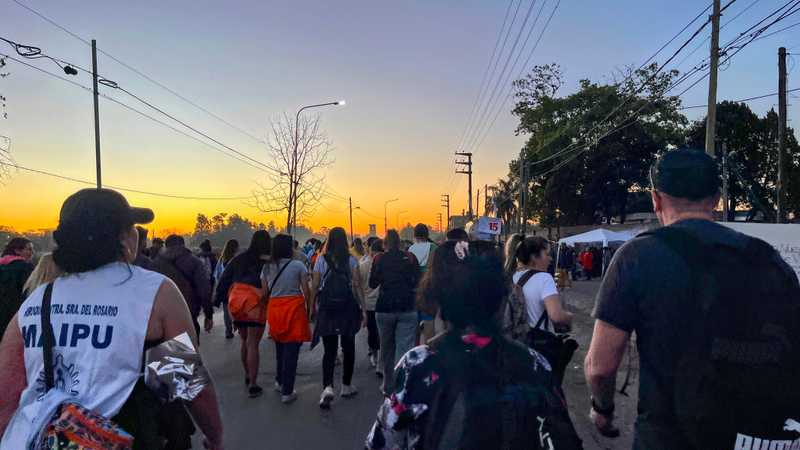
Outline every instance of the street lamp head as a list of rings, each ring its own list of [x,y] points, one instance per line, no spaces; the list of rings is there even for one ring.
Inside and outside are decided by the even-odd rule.
[[[337,102],[337,105],[343,106],[346,105],[346,101],[345,100],[341,100]]]

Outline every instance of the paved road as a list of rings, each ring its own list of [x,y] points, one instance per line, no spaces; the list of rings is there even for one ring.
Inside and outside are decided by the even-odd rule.
[[[244,373],[240,363],[238,338],[225,340],[220,313],[214,316],[216,326],[210,335],[203,332],[201,339],[201,354],[215,381],[225,428],[226,450],[270,449],[293,450],[308,449],[331,450],[363,448],[364,439],[375,418],[380,401],[379,382],[367,360],[366,330],[362,330],[357,337],[356,364],[353,382],[361,392],[353,399],[337,398],[330,411],[321,411],[318,405],[321,388],[321,362],[323,351],[321,344],[311,352],[307,343],[301,350],[296,387],[299,397],[295,404],[283,405],[280,401],[280,395],[272,389],[275,373],[274,343],[266,338],[261,342],[262,356],[259,383],[265,390],[264,396],[249,400],[244,385]],[[341,378],[341,366],[337,366],[336,373],[337,395]],[[202,445],[196,444],[195,449],[201,449]]]
[[[221,316],[217,315],[214,320],[217,325],[210,335],[204,333],[201,337],[201,351],[216,383],[224,420],[226,449],[231,450],[270,449],[293,450],[297,449],[340,450],[363,448],[364,439],[374,420],[380,400],[379,382],[367,360],[365,329],[358,335],[354,382],[361,392],[353,399],[337,399],[330,411],[323,411],[317,406],[321,390],[321,371],[322,345],[309,352],[307,343],[301,351],[297,383],[298,400],[290,405],[280,404],[280,394],[271,389],[275,373],[274,344],[266,338],[262,342],[262,360],[259,383],[265,388],[265,395],[256,399],[248,399],[243,380],[244,376],[239,359],[239,339],[228,340],[224,338]],[[592,335],[593,320],[590,315],[598,282],[580,282],[566,292],[567,302],[576,315],[574,335],[581,346],[566,373],[564,387],[573,420],[587,450],[624,449],[631,448],[633,422],[635,418],[635,409],[638,374],[635,354],[634,359],[633,383],[628,389],[630,397],[617,396],[618,425],[623,431],[622,437],[614,440],[605,439],[595,432],[588,420],[589,402],[583,371],[583,359]],[[617,385],[622,385],[628,362],[626,358]],[[341,377],[341,366],[337,366],[337,388]]]

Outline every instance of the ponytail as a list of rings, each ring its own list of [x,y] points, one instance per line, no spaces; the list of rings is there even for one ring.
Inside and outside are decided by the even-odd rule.
[[[505,272],[508,277],[511,277],[515,272],[517,265],[517,255],[521,244],[524,240],[524,235],[520,234],[513,234],[506,244],[505,249]]]

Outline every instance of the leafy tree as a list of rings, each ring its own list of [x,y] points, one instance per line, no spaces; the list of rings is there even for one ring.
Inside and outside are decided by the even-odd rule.
[[[725,102],[718,103],[716,133],[719,148],[725,147],[729,155],[729,220],[733,220],[735,207],[749,209],[748,219],[753,220],[757,212],[761,211],[765,219],[774,220],[776,207],[777,155],[778,148],[777,141],[778,117],[774,110],[770,110],[764,117],[759,118],[745,103]],[[787,127],[787,161],[785,166],[787,173],[787,211],[797,216],[800,210],[800,147],[792,129]],[[705,145],[706,122],[705,118],[693,123],[687,134],[687,141],[690,146],[703,149]]]
[[[667,90],[678,73],[674,71],[661,73],[655,64],[642,69],[629,72],[625,79],[608,84],[599,84],[585,79],[580,81],[578,92],[561,97],[557,93],[563,85],[561,68],[555,64],[535,67],[529,75],[515,82],[517,103],[513,113],[521,119],[516,133],[530,136],[522,150],[522,159],[528,168],[526,215],[538,219],[542,225],[551,226],[556,222],[556,210],[560,210],[561,225],[598,223],[618,215],[624,218],[628,210],[629,192],[644,188],[648,182],[648,170],[658,152],[683,143],[683,130],[688,120],[678,111],[680,98],[667,95]],[[509,183],[519,183],[519,159],[510,163]]]

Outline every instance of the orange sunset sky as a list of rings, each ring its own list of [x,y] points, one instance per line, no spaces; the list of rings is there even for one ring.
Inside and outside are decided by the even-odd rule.
[[[286,112],[292,117],[301,105],[346,99],[347,105],[316,110],[335,149],[335,162],[325,173],[331,193],[307,224],[315,228],[347,225],[347,196],[362,210],[354,214],[355,233],[365,233],[372,222],[382,231],[384,200],[400,198],[390,206],[389,226],[396,226],[397,211],[405,211],[400,222],[435,224],[442,194],[451,193],[453,215],[467,208],[466,176],[454,174],[453,155],[465,131],[487,136],[473,141],[475,190],[507,174],[508,162],[517,154],[526,137],[515,135],[516,119],[511,113],[510,82],[535,64],[560,62],[565,74],[564,94],[574,91],[581,77],[602,82],[626,64],[639,64],[696,13],[696,1],[540,2],[530,17],[543,12],[523,55],[533,55],[528,66],[512,65],[496,88],[499,95],[478,129],[469,121],[508,6],[506,1],[457,0],[398,2],[300,0],[287,2],[215,2],[210,0],[163,2],[88,2],[80,9],[68,2],[33,0],[26,3],[83,38],[97,38],[99,47],[216,115],[257,137],[265,137],[269,119]],[[100,103],[104,182],[108,185],[181,196],[247,197],[265,174],[103,98]],[[88,181],[95,180],[92,93],[8,59],[0,85],[0,94],[6,97],[8,119],[0,119],[0,134],[10,137],[12,158],[21,166]],[[12,168],[0,184],[0,226],[29,230],[55,227],[61,202],[81,184]],[[261,161],[269,159],[264,145],[101,54],[98,61],[100,74],[227,145]],[[11,1],[0,4],[4,38],[40,47],[46,53],[84,67],[92,67],[89,47]],[[260,213],[240,200],[220,201],[171,199],[126,192],[129,202],[156,210],[154,228],[159,235],[166,230],[191,231],[197,214],[238,213],[256,222],[285,224],[285,215]],[[744,52],[735,68],[720,75],[719,99],[734,98],[775,91],[773,41]],[[101,93],[160,119],[188,133],[193,133],[119,91],[101,86]],[[83,73],[70,77],[45,58],[25,62],[90,87],[92,78]],[[683,97],[686,104],[705,103],[705,84],[701,83]],[[751,106],[759,114],[772,105],[769,100]],[[704,56],[700,52],[683,64],[687,69]],[[0,53],[15,55],[12,48],[0,42]],[[656,31],[644,17],[657,19],[661,25]],[[533,43],[541,32],[542,40],[534,52]],[[546,30],[545,17],[554,14]]]

